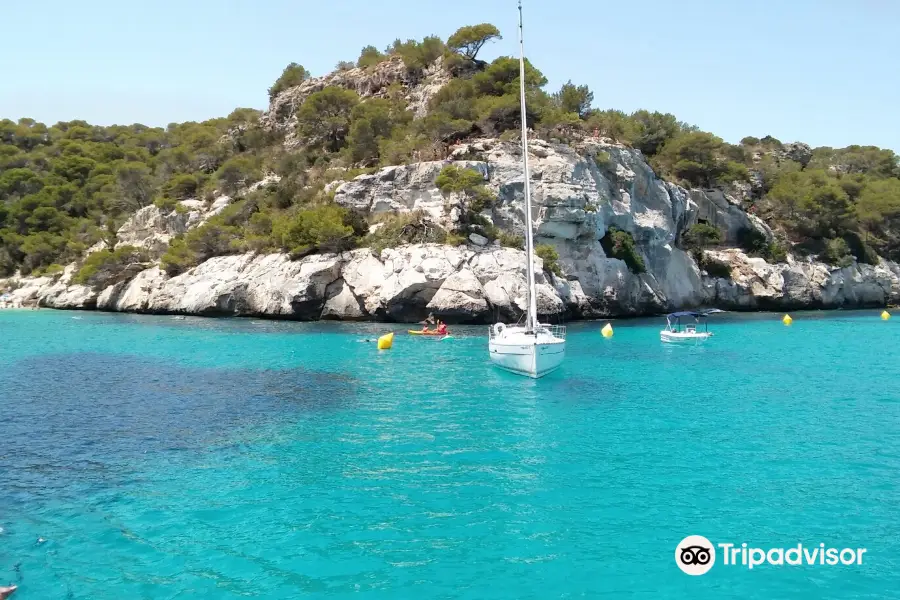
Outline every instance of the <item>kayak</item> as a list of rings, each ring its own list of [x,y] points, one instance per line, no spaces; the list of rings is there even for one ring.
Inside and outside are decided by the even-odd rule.
[[[442,337],[450,335],[448,331],[444,333],[440,333],[436,331],[427,331],[427,332],[419,330],[408,330],[408,334],[411,335],[434,336]]]

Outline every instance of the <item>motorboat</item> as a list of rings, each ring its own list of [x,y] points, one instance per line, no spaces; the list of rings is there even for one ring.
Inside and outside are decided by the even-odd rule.
[[[708,315],[724,311],[715,309],[704,311],[683,311],[671,313],[666,316],[667,322],[666,328],[660,332],[660,339],[664,342],[693,342],[698,343],[703,342],[714,335],[708,329]],[[693,323],[682,323],[682,319],[686,321],[693,318]],[[702,323],[703,330],[698,329]]]

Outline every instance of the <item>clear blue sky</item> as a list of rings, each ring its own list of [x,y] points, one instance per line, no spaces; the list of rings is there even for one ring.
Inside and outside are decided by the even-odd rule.
[[[595,93],[595,107],[630,111],[640,108],[669,112],[733,142],[748,134],[838,147],[856,143],[900,149],[900,34],[900,3],[893,0],[672,0],[617,1],[525,0],[526,49],[530,59],[549,77],[551,91],[567,80],[588,84]],[[372,43],[381,49],[397,37],[449,36],[458,26],[486,21],[496,24],[506,37],[485,49],[484,58],[516,53],[516,0],[157,0],[137,3],[118,0],[30,0],[4,2],[0,43],[0,118],[31,117],[48,123],[79,118],[98,124],[141,122],[150,125],[223,116],[237,106],[266,107],[266,90],[288,62],[297,61],[315,74],[328,73],[339,60],[355,60],[362,46]]]

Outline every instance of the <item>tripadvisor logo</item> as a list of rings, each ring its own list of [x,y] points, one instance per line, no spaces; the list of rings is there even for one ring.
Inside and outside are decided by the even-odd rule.
[[[813,546],[805,546],[801,543],[788,548],[772,548],[768,549],[749,547],[747,543],[740,544],[726,543],[714,544],[702,536],[692,535],[683,539],[677,546],[675,552],[676,565],[685,573],[693,576],[706,574],[716,562],[717,553],[716,548],[720,551],[722,566],[743,566],[749,570],[765,564],[783,566],[813,565],[817,566],[854,565],[861,565],[866,548],[840,548],[826,547],[823,543]]]
[[[675,555],[676,564],[685,573],[693,576],[702,575],[709,571],[715,563],[716,556],[714,545],[705,537],[696,535],[692,535],[683,539],[676,548]]]

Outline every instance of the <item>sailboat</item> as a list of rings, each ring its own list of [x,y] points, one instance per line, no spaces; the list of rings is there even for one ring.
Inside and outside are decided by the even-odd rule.
[[[533,242],[530,174],[528,164],[528,151],[525,82],[525,64],[522,7],[520,0],[519,5],[520,85],[521,133],[523,153],[525,208],[525,242],[527,285],[527,312],[524,326],[508,326],[498,322],[491,327],[489,334],[489,354],[494,365],[511,372],[535,378],[541,377],[559,368],[565,356],[566,330],[564,326],[545,325],[538,322],[533,252]]]

